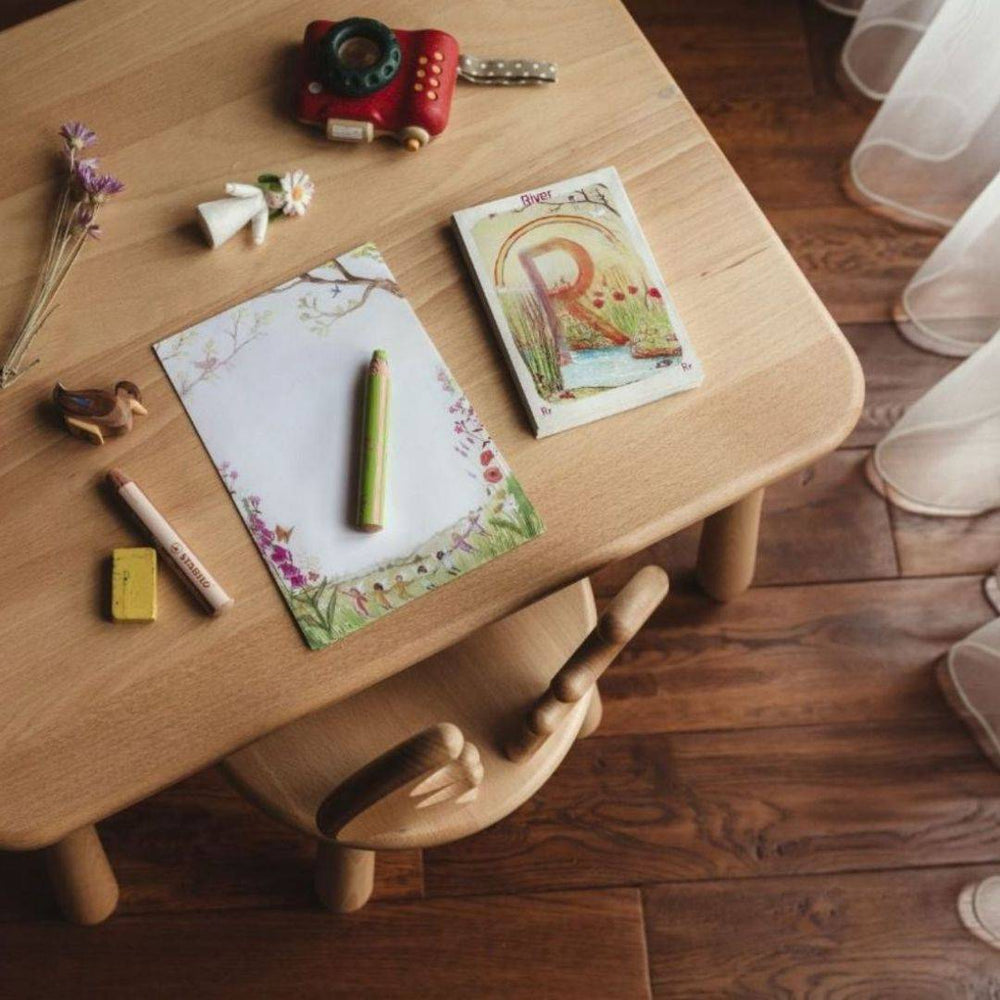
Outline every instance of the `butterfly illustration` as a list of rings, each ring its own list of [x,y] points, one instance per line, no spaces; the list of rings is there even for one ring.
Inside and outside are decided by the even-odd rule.
[[[294,530],[294,526],[287,529],[275,523],[275,533],[276,539],[280,542],[289,542]]]

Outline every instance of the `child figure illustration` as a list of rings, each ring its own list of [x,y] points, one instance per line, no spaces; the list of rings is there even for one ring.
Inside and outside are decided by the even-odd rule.
[[[369,617],[370,613],[368,607],[366,596],[355,586],[350,588],[345,592],[352,598],[355,608],[363,617]]]
[[[469,527],[464,533],[460,534],[457,532],[452,532],[452,541],[454,548],[467,553],[474,553],[473,547],[469,544],[467,540],[473,528]]]
[[[373,590],[375,594],[375,598],[383,609],[390,611],[394,608],[385,591],[384,585],[380,582],[373,583]]]
[[[437,551],[436,556],[438,561],[446,570],[450,575],[458,575],[459,571],[455,565],[450,553],[443,551]]]
[[[414,596],[407,589],[407,582],[401,574],[396,576],[391,589],[401,600],[405,601],[410,599]]]

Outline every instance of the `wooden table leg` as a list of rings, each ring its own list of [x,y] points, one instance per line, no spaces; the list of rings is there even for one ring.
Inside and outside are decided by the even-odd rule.
[[[697,577],[701,586],[710,596],[719,601],[727,601],[743,593],[749,586],[754,576],[761,509],[764,492],[762,488],[753,491],[735,503],[705,519],[700,540],[697,564]]]
[[[318,846],[315,874],[315,885],[317,894],[326,907],[335,913],[348,913],[361,908],[366,904],[373,890],[375,852],[342,846],[327,840],[320,840]]]
[[[78,829],[47,849],[45,853],[50,878],[57,901],[65,917],[72,922],[88,925],[102,922],[115,910],[119,895],[118,885],[94,825]]]

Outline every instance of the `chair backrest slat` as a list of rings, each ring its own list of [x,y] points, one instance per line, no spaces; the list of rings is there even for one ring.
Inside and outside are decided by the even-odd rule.
[[[528,758],[558,729],[580,701],[587,698],[601,676],[666,596],[670,585],[667,574],[658,566],[646,566],[633,576],[600,617],[597,625],[553,678],[546,692],[531,706],[520,729],[506,744],[505,753],[510,760],[517,762]]]

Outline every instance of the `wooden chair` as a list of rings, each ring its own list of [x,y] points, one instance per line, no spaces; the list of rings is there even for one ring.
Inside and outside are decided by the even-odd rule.
[[[598,678],[666,596],[669,580],[662,569],[648,565],[633,577],[598,620],[589,580],[576,583],[478,632],[457,645],[337,704],[282,728],[227,758],[221,768],[242,792],[273,817],[319,839],[315,884],[320,898],[331,911],[346,912],[363,907],[372,890],[375,851],[429,847],[465,837],[495,823],[521,805],[550,777],[575,740],[592,734],[602,717]]]

